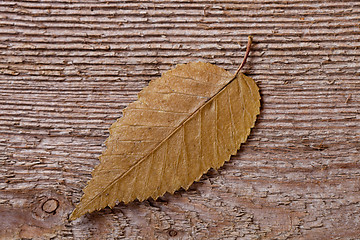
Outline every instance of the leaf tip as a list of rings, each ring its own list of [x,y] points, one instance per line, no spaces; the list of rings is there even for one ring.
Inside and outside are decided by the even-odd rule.
[[[77,219],[78,218],[79,218],[78,214],[76,213],[77,207],[70,215],[68,219],[69,221],[73,221]]]
[[[86,213],[90,211],[88,211],[84,210],[80,205],[80,202],[75,208],[71,214],[70,215],[68,219],[69,221],[73,221],[79,218]]]

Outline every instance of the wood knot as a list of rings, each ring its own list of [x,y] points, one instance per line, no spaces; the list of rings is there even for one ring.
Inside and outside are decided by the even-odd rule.
[[[175,230],[172,229],[168,231],[169,236],[172,237],[174,237],[179,233]]]
[[[51,198],[49,199],[42,204],[42,207],[41,207],[43,211],[49,214],[55,214],[57,209],[59,206],[59,201],[55,199]]]

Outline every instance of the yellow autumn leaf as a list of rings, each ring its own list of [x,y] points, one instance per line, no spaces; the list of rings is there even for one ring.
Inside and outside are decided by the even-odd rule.
[[[220,167],[234,155],[247,138],[259,112],[260,104],[260,95],[254,80],[237,71],[234,76],[225,70],[212,64],[200,62],[193,62],[178,65],[173,69],[162,74],[161,78],[154,80],[138,94],[138,100],[130,104],[123,112],[123,117],[117,120],[110,128],[110,135],[106,142],[106,149],[100,157],[100,163],[92,173],[92,178],[84,190],[84,194],[69,220],[73,220],[84,214],[102,209],[108,206],[112,208],[118,202],[128,203],[136,199],[142,201],[151,197],[155,199],[167,192],[172,193],[181,188],[186,189],[211,168],[216,169]],[[251,42],[249,37],[248,49],[241,68],[245,62]]]

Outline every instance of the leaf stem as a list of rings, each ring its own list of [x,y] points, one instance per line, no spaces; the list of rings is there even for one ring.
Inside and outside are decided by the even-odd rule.
[[[248,56],[250,52],[250,48],[252,43],[253,38],[250,34],[250,36],[248,36],[248,40],[246,48],[246,52],[244,56],[243,60],[241,64],[237,70],[235,74],[236,77],[245,64]]]

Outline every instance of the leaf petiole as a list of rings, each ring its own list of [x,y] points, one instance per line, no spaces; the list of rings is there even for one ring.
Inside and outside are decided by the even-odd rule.
[[[253,38],[250,34],[250,36],[248,36],[248,41],[246,49],[246,52],[244,56],[243,60],[241,64],[237,70],[235,74],[236,77],[245,64],[248,56],[250,52],[251,45],[252,43]]]

